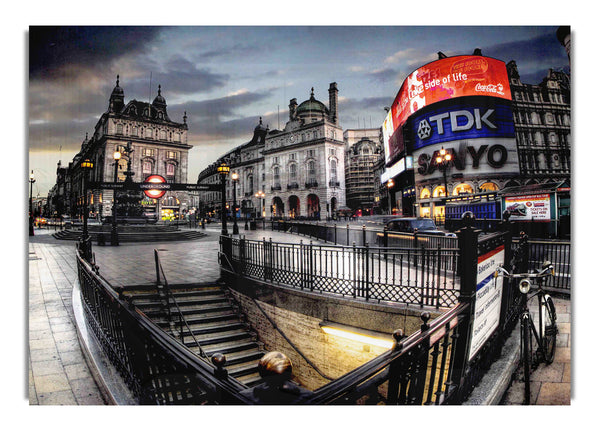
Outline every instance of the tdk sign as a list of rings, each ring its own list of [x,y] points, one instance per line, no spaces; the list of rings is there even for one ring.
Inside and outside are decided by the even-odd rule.
[[[412,127],[414,135],[414,142],[413,149],[419,148],[438,143],[463,139],[469,139],[485,137],[514,137],[514,126],[512,118],[512,113],[509,107],[503,104],[492,107],[466,107],[462,106],[458,109],[448,108],[433,110],[415,117],[412,121]]]

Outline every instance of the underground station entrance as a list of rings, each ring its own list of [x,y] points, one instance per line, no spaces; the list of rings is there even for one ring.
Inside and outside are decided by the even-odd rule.
[[[483,236],[467,223],[458,233],[456,248],[402,248],[277,243],[221,234],[218,258],[222,276],[214,283],[199,285],[171,285],[165,277],[159,255],[155,250],[156,284],[149,286],[111,286],[102,276],[87,247],[80,244],[77,258],[81,304],[86,323],[116,370],[121,374],[135,404],[438,404],[462,404],[497,356],[516,322],[514,286],[502,280],[487,287],[486,298],[475,294],[479,273],[511,260],[511,237],[508,230]],[[485,322],[479,320],[482,308],[488,311]]]

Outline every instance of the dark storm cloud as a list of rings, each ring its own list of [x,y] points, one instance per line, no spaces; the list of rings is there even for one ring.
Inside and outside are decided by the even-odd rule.
[[[152,90],[151,88],[152,99],[156,94],[157,87],[160,83],[165,99],[168,95],[197,93],[210,91],[216,88],[220,88],[226,85],[230,77],[227,73],[215,73],[206,68],[200,68],[186,58],[180,55],[174,55],[162,64],[159,64],[154,60],[148,57],[141,59],[139,63],[140,69],[148,71],[147,76],[139,80],[131,81],[130,88],[132,97],[139,97],[137,93],[141,93],[142,97],[148,94],[150,72],[152,72]]]
[[[549,68],[562,69],[569,71],[569,63],[568,58],[563,46],[559,43],[556,37],[555,29],[553,26],[547,34],[532,39],[522,40],[489,46],[483,49],[483,54],[503,61],[507,63],[512,60],[516,61],[519,72],[522,82],[530,84],[539,84],[546,74]],[[548,68],[540,69],[538,64],[547,64]]]
[[[40,77],[51,78],[56,77],[62,67],[69,65],[80,66],[102,65],[104,67],[114,59],[123,55],[144,51],[149,42],[153,41],[161,30],[161,27],[119,27],[81,26],[67,27],[45,26],[32,26],[29,30],[29,79],[35,79]]]

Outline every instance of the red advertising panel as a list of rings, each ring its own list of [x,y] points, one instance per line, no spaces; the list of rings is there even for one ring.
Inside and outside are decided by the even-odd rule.
[[[388,130],[388,136],[397,135],[398,128],[404,124],[409,116],[425,106],[448,99],[466,96],[491,96],[511,100],[511,96],[509,82],[505,64],[499,60],[481,56],[456,56],[434,61],[412,72],[405,80],[393,103],[384,128]],[[389,139],[384,142],[386,153],[386,162],[392,162],[387,157],[399,153],[393,144],[398,140]]]

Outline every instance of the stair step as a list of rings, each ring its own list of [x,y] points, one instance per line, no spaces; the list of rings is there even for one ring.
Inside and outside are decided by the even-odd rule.
[[[244,384],[251,387],[256,385],[262,382],[262,378],[259,374],[258,372],[246,375],[237,377],[235,378]]]
[[[248,342],[253,338],[251,334],[244,330],[238,330],[234,331],[230,331],[218,333],[206,334],[208,336],[202,337],[195,337],[198,342],[202,346],[224,345],[226,343],[236,342],[238,345],[240,340]],[[191,336],[186,337],[185,345],[189,347],[197,346],[194,340]]]
[[[203,348],[203,350],[209,358],[216,353],[220,353],[226,355],[232,353],[238,353],[246,350],[259,349],[259,343],[255,341],[247,341],[245,342],[225,343],[221,344],[208,346]],[[227,356],[227,363],[232,363],[233,357],[231,360]],[[263,353],[260,355],[262,358]]]

